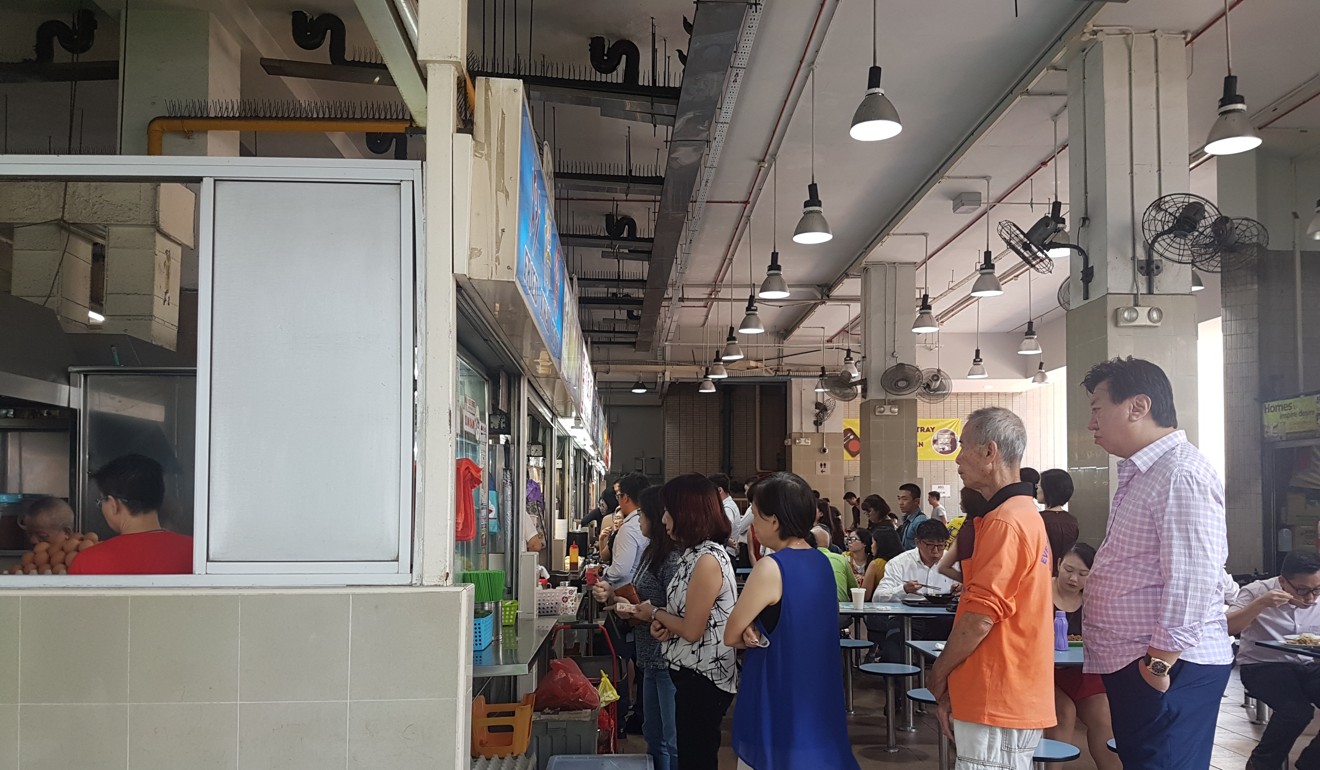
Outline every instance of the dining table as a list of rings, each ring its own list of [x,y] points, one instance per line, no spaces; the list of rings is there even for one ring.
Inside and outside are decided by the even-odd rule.
[[[1287,653],[1315,659],[1320,659],[1320,646],[1309,646],[1288,644],[1285,640],[1271,641],[1263,641],[1259,640],[1254,643],[1259,646],[1280,651]]]
[[[923,601],[903,602],[865,602],[859,608],[850,601],[840,603],[840,614],[854,617],[854,638],[860,638],[861,619],[867,615],[876,615],[901,618],[904,646],[905,662],[909,665],[914,665],[912,648],[908,645],[912,636],[912,619],[916,617],[953,617],[952,607]],[[904,719],[900,729],[906,732],[915,732],[914,706],[912,700],[904,698]],[[920,683],[924,687],[924,668],[921,668]]]
[[[1054,650],[1054,662],[1057,667],[1079,667],[1083,665],[1083,648],[1071,646],[1065,650]],[[933,660],[939,657],[944,648],[946,642],[914,640],[906,643],[909,647],[926,657]]]

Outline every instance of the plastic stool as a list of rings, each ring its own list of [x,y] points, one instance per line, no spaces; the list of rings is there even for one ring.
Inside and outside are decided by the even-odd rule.
[[[1074,745],[1049,739],[1042,739],[1034,753],[1033,758],[1034,767],[1038,770],[1043,770],[1047,764],[1063,763],[1079,759],[1081,751]]]
[[[938,757],[937,770],[953,770],[952,766],[949,761],[948,740],[937,720],[936,728],[938,741]],[[907,691],[907,698],[921,704],[936,705],[937,701],[931,692],[926,687]]]
[[[1118,752],[1116,744],[1116,740],[1111,738],[1105,743],[1110,752],[1114,753]]]
[[[865,674],[884,677],[886,689],[886,707],[887,723],[886,734],[887,742],[884,748],[886,752],[893,753],[898,751],[895,732],[897,714],[895,700],[894,679],[915,676],[920,672],[917,667],[903,664],[881,663],[861,664],[860,669]]]
[[[471,749],[473,756],[484,757],[509,757],[521,755],[527,751],[531,738],[533,713],[535,705],[535,694],[527,694],[520,703],[487,704],[484,696],[478,696],[472,704]],[[503,732],[491,731],[491,727],[502,728]]]
[[[846,698],[847,714],[854,715],[854,702],[853,669],[857,664],[856,656],[859,650],[868,649],[874,646],[873,642],[842,637],[839,641],[843,656],[843,664],[846,689]]]

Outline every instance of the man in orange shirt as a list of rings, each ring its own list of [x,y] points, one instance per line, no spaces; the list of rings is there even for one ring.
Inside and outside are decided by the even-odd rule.
[[[956,741],[958,770],[1001,768],[1029,770],[1044,728],[1055,726],[1051,568],[1048,539],[1034,500],[1032,484],[1019,482],[1019,468],[1026,444],[1026,430],[1020,418],[1004,408],[979,409],[966,420],[957,464],[963,483],[987,498],[989,513],[975,521],[975,549],[970,560],[963,561],[964,589],[951,635],[927,680],[929,688],[939,701],[938,714],[944,733]]]

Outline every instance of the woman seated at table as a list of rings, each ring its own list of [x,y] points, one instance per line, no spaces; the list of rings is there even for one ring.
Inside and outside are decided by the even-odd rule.
[[[1098,770],[1121,770],[1122,765],[1117,756],[1108,750],[1106,742],[1114,736],[1108,700],[1100,674],[1085,674],[1079,666],[1060,666],[1055,669],[1056,710],[1058,725],[1045,731],[1046,737],[1068,743],[1072,742],[1077,720],[1085,725],[1089,751]],[[1095,549],[1086,543],[1076,543],[1060,560],[1058,573],[1053,579],[1054,607],[1067,613],[1070,637],[1080,637],[1085,586],[1095,555]]]
[[[859,767],[850,747],[842,681],[838,673],[842,662],[833,620],[838,617],[835,580],[829,557],[812,546],[813,496],[807,483],[791,473],[777,473],[757,486],[752,504],[755,514],[752,523],[759,540],[774,551],[754,568],[723,632],[724,645],[747,650],[738,700],[733,722],[733,747],[741,766],[760,770],[855,770]]]
[[[872,558],[871,547],[873,542],[873,538],[870,530],[858,529],[846,534],[844,541],[848,562],[856,580],[857,585],[861,587]]]
[[[887,563],[903,552],[901,538],[896,529],[873,530],[871,549],[872,558],[861,583],[866,592],[866,601],[871,601],[876,588],[884,577]]]

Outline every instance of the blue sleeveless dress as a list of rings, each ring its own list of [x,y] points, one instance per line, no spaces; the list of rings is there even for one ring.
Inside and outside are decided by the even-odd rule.
[[[733,748],[738,757],[755,770],[858,770],[858,764],[852,753],[848,733],[838,629],[839,606],[833,570],[826,555],[814,549],[787,549],[771,554],[780,569],[783,586],[779,620],[769,633],[770,647],[749,649],[745,656],[733,723]]]

